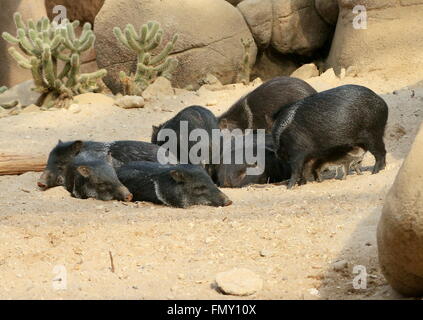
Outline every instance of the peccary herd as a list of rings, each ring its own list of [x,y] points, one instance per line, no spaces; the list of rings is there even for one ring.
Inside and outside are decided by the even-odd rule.
[[[311,180],[322,181],[322,173],[329,169],[342,170],[341,178],[345,179],[352,168],[357,174],[361,174],[361,163],[366,152],[370,152],[376,159],[373,175],[386,167],[386,152],[383,138],[388,117],[388,107],[384,100],[368,88],[355,85],[346,85],[318,93],[307,83],[296,78],[278,77],[263,84],[239,100],[225,113],[218,118],[209,110],[200,106],[191,106],[184,109],[171,119],[158,126],[153,126],[151,143],[136,141],[119,141],[107,142],[81,141],[59,142],[50,153],[46,168],[38,182],[38,186],[42,189],[63,185],[74,197],[83,199],[92,198],[102,200],[145,201],[165,205],[184,208],[194,205],[229,206],[233,202],[217,187],[238,188],[252,184],[283,183],[287,181],[289,189]]]

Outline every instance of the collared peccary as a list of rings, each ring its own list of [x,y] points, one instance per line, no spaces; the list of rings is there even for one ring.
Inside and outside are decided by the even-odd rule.
[[[253,184],[261,184],[281,182],[290,179],[290,168],[288,164],[278,159],[274,151],[271,135],[266,135],[265,143],[258,143],[256,138],[252,140],[252,145],[244,140],[242,146],[236,146],[234,137],[231,142],[230,159],[230,163],[225,163],[224,159],[225,153],[222,152],[220,164],[217,167],[216,182],[219,187],[234,188],[239,188]],[[236,155],[245,155],[249,153],[255,156],[255,160],[251,161],[245,157],[242,158],[242,163],[236,163]],[[259,169],[257,173],[251,174],[248,172],[250,168]],[[260,154],[265,158],[261,159]]]
[[[157,127],[153,126],[151,142],[160,146],[168,146],[176,156],[179,162],[183,164],[194,164],[199,165],[202,163],[206,163],[206,169],[211,173],[213,166],[209,165],[211,162],[212,152],[211,148],[212,132],[215,129],[219,129],[217,119],[211,111],[201,106],[190,106],[181,111],[171,119],[162,124]],[[196,146],[195,151],[192,156],[189,152]],[[174,133],[172,138],[168,133]]]
[[[66,166],[65,175],[65,187],[71,194],[74,197],[82,199],[93,198],[106,201],[111,200],[117,200],[129,202],[133,200],[133,196],[127,188],[120,182],[112,165],[112,159],[109,153],[109,158],[107,161],[103,160],[86,160],[75,158]]]
[[[303,173],[305,163],[313,159],[318,160],[330,158],[335,148],[350,148],[358,146],[372,153],[375,157],[376,161],[373,171],[373,175],[386,167],[386,151],[383,139],[388,116],[388,107],[385,101],[371,90],[363,86],[351,85],[345,85],[310,96],[289,106],[282,107],[275,115],[275,121],[272,133],[277,155],[281,159],[285,159],[289,162],[292,172],[288,188],[294,187],[299,180],[304,180]]]
[[[350,171],[350,169],[354,169],[357,174],[360,175],[362,174],[361,168],[361,164],[365,155],[366,151],[359,147],[347,148],[341,148],[344,150],[338,150],[330,155],[330,158],[322,159],[315,161],[312,160],[307,164],[312,172],[314,179],[319,182],[322,182],[322,173],[328,170],[335,169],[336,173],[336,177],[338,177],[343,180],[345,180]],[[338,170],[341,170],[341,174],[340,176]]]
[[[266,129],[266,132],[271,132],[273,121],[273,115],[281,106],[290,104],[316,93],[317,91],[304,81],[296,78],[286,77],[277,77],[263,84],[245,96],[240,99],[218,118],[221,129],[227,129],[232,130],[238,128],[242,130],[249,129]]]
[[[76,156],[84,161],[93,160],[105,160],[108,153],[110,152],[113,159],[113,166],[116,167],[126,162],[139,160],[156,162],[159,146],[145,142],[137,141],[116,141],[108,143],[103,142],[85,141],[80,140],[65,142],[59,140],[58,144],[53,148],[49,155],[47,165],[37,184],[42,189],[44,189],[65,184],[65,174],[66,167]]]
[[[188,164],[174,165],[162,165],[155,162],[136,162],[128,163],[117,169],[117,174],[120,180],[131,192],[135,201],[146,201],[169,206],[184,208],[195,205],[203,205],[219,207],[232,205],[232,201],[222,192],[216,187],[210,177],[202,167]]]

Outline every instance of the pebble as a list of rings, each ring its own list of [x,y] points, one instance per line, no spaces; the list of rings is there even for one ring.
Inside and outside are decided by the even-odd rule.
[[[336,262],[332,265],[334,271],[338,271],[336,272],[342,271],[348,267],[348,262],[345,260],[341,260]]]
[[[77,104],[74,104],[70,105],[70,106],[68,110],[73,113],[75,114],[81,112],[81,107]]]
[[[263,280],[256,274],[249,269],[241,268],[234,268],[234,269],[224,272],[217,274],[215,279],[217,287],[225,294],[239,296],[248,296],[253,294],[261,290],[263,286]]]

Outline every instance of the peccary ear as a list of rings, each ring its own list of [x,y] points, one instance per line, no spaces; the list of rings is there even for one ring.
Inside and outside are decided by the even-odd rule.
[[[228,122],[226,118],[224,118],[220,120],[219,125],[222,130],[224,129],[228,129]]]
[[[89,177],[91,173],[91,169],[89,167],[85,166],[79,166],[77,169],[77,170],[83,177],[87,178]]]
[[[153,124],[152,129],[152,133],[153,135],[157,135],[158,131],[159,131],[159,127],[158,126],[154,126]]]
[[[62,144],[63,142],[60,138],[58,141],[58,144]]]
[[[169,172],[171,176],[177,183],[185,182],[186,178],[183,172],[177,170],[173,170]]]
[[[71,146],[72,153],[76,155],[80,153],[81,150],[83,145],[83,141],[79,140],[78,140],[74,142]]]

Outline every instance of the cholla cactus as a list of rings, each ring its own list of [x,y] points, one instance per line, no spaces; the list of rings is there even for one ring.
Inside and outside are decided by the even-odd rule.
[[[54,106],[59,107],[67,107],[74,96],[82,93],[100,91],[102,87],[98,83],[100,79],[106,75],[107,71],[102,69],[92,73],[80,74],[80,58],[82,53],[93,47],[95,36],[89,23],[84,24],[81,36],[77,38],[75,34],[75,28],[79,26],[79,21],[70,22],[66,20],[60,25],[54,22],[52,23],[45,17],[38,21],[28,20],[26,24],[22,19],[21,13],[16,12],[14,16],[17,32],[16,38],[5,31],[2,35],[9,43],[18,45],[24,56],[14,47],[9,48],[9,52],[22,68],[31,70],[35,85],[34,90],[42,94],[37,104],[47,108]],[[58,67],[59,60],[63,62],[63,67],[59,72]]]
[[[254,40],[251,39],[247,40],[241,39],[241,42],[244,48],[244,54],[241,67],[238,76],[238,82],[240,82],[244,84],[249,84],[250,82],[251,68],[250,63],[251,65],[251,61],[250,50]]]
[[[8,90],[9,89],[5,86],[1,86],[3,87],[0,87],[0,94],[1,94]]]
[[[141,26],[139,34],[138,35],[133,25],[128,24],[123,31],[119,27],[115,27],[113,31],[117,39],[126,47],[131,50],[136,52],[137,56],[137,65],[135,74],[127,75],[123,70],[119,74],[123,89],[125,95],[140,95],[157,77],[162,76],[170,80],[178,62],[175,58],[169,57],[169,53],[171,52],[178,37],[177,35],[174,35],[171,41],[167,43],[160,53],[153,55],[152,51],[162,44],[163,32],[158,22],[149,22]]]

